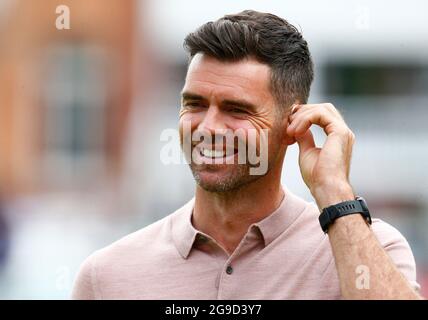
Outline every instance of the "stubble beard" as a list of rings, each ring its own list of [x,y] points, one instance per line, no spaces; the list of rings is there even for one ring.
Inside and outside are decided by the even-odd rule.
[[[230,167],[231,173],[225,176],[220,176],[216,179],[208,181],[203,176],[205,170],[212,171],[214,175],[216,164],[210,165],[196,165],[191,162],[190,166],[193,176],[196,182],[200,187],[206,191],[216,193],[222,193],[234,191],[238,190],[244,186],[261,178],[261,175],[250,175],[249,170],[251,166],[248,164],[231,164],[227,166],[233,166],[233,171]]]

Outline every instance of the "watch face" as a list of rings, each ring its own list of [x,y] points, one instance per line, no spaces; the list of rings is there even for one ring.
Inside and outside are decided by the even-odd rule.
[[[356,199],[357,200],[361,203],[361,205],[365,211],[369,212],[369,210],[366,202],[364,198],[362,197],[357,196]]]
[[[360,201],[366,205],[367,205],[367,204],[364,198],[359,196],[358,196],[354,199]]]

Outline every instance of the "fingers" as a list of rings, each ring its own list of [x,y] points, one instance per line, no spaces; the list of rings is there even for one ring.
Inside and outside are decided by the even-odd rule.
[[[350,131],[340,114],[334,106],[330,104],[309,104],[305,105],[297,105],[292,108],[293,113],[289,117],[289,122],[290,124],[287,129],[287,133],[288,135],[297,137],[305,134],[312,124],[316,124],[323,128],[326,134],[328,135],[334,132],[339,133],[343,133]]]
[[[307,151],[316,147],[313,135],[311,131],[312,130],[307,130],[302,136],[298,137],[296,137],[296,140],[299,146],[300,151],[301,153],[305,153]]]

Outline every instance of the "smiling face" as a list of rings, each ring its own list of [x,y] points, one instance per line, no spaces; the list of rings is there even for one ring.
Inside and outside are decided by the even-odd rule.
[[[246,150],[253,148],[260,154],[260,131],[266,129],[268,133],[267,156],[267,174],[274,166],[281,165],[286,147],[284,140],[286,133],[282,114],[278,111],[273,97],[270,91],[270,67],[252,59],[246,59],[235,62],[224,62],[203,54],[196,54],[190,63],[184,87],[182,91],[182,105],[180,111],[180,134],[181,142],[191,140],[190,133],[211,136],[211,141],[193,141],[191,145],[193,157],[190,162],[190,166],[196,181],[203,189],[214,192],[224,192],[236,189],[246,184],[256,181],[262,175],[250,175],[250,169],[252,165],[248,161],[244,163],[238,162],[238,139],[233,139],[223,145],[215,140],[220,137],[222,141],[231,132],[239,131],[245,135]],[[256,139],[253,144],[249,138],[249,131],[255,132]],[[184,128],[186,123],[190,123],[190,132],[186,134]]]

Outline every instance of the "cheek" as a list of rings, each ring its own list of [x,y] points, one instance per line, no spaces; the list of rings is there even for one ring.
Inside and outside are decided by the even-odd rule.
[[[192,113],[184,111],[185,112],[181,112],[179,118],[179,125],[180,133],[181,133],[185,124],[188,126],[190,126],[192,129],[196,127],[201,120],[201,116],[195,113]]]
[[[260,130],[263,129],[256,121],[248,119],[235,119],[228,121],[227,126],[230,129],[236,134],[240,136],[240,137],[244,139],[246,145],[253,150],[259,150],[260,142]]]
[[[256,139],[253,137],[247,140],[253,147],[258,152],[266,152],[271,155],[276,154],[283,144],[283,140],[282,137],[285,131],[285,128],[283,128],[277,123],[262,123],[259,121],[254,122],[256,123],[251,122],[251,127],[253,128],[257,127]],[[261,143],[263,143],[263,149],[262,149]]]
[[[189,139],[189,137],[185,137],[184,138],[185,128],[188,130],[187,128],[191,127],[191,126],[193,122],[191,118],[191,115],[185,112],[181,113],[180,111],[179,122],[179,131],[180,141],[183,145],[184,141],[185,138],[187,139],[185,140]],[[190,127],[189,125],[190,122]]]
[[[186,110],[181,110],[179,114],[179,118],[180,122],[184,121],[188,121],[195,118],[198,115],[195,113],[193,113]]]

